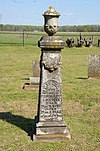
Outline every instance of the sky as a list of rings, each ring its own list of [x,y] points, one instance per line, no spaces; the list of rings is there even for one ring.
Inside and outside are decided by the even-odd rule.
[[[44,25],[44,19],[42,14],[50,7],[48,6],[54,6],[54,7],[58,13],[59,12],[61,16],[59,17],[58,22],[59,26],[66,25],[89,25],[93,24],[100,25],[100,0],[0,0],[0,24],[10,24],[25,25],[40,26]]]

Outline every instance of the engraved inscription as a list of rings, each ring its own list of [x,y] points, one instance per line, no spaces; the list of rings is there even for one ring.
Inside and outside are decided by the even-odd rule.
[[[41,120],[57,121],[61,121],[62,119],[62,103],[61,105],[62,101],[61,86],[62,85],[57,82],[53,80],[51,80],[47,81],[46,83],[44,83],[42,92],[41,101],[41,107],[40,116]]]

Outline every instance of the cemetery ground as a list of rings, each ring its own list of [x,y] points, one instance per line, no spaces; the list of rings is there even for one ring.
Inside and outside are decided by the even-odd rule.
[[[32,61],[35,59],[40,59],[41,50],[37,45],[31,46],[28,45],[24,47],[20,46],[13,46],[5,45],[7,46],[2,45],[0,48],[0,109],[0,151],[99,151],[100,147],[100,123],[99,119],[100,115],[100,108],[99,104],[100,100],[100,79],[88,79],[88,54],[100,54],[100,48],[94,46],[90,48],[86,47],[78,48],[75,47],[71,48],[65,47],[62,51],[62,76],[63,104],[63,114],[64,120],[67,124],[71,134],[71,140],[58,142],[33,142],[31,139],[31,126],[35,117],[37,113],[38,95],[38,89],[34,89],[24,90],[23,86],[27,79],[33,75],[32,70]]]

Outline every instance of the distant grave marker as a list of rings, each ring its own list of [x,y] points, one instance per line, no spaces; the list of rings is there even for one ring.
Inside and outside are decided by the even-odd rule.
[[[28,78],[29,82],[25,83],[23,87],[23,89],[28,88],[35,88],[39,85],[40,79],[40,68],[39,61],[37,60],[33,60],[32,65],[33,77]]]
[[[33,63],[33,77],[40,77],[40,70],[39,61],[37,60],[33,60],[32,65]]]
[[[89,64],[88,73],[88,77],[95,78],[100,78],[100,55],[89,55]]]

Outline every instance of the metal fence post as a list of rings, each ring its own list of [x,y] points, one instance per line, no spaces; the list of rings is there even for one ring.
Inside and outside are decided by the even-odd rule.
[[[23,47],[24,45],[24,29],[22,34],[23,36],[22,35],[23,41]]]

